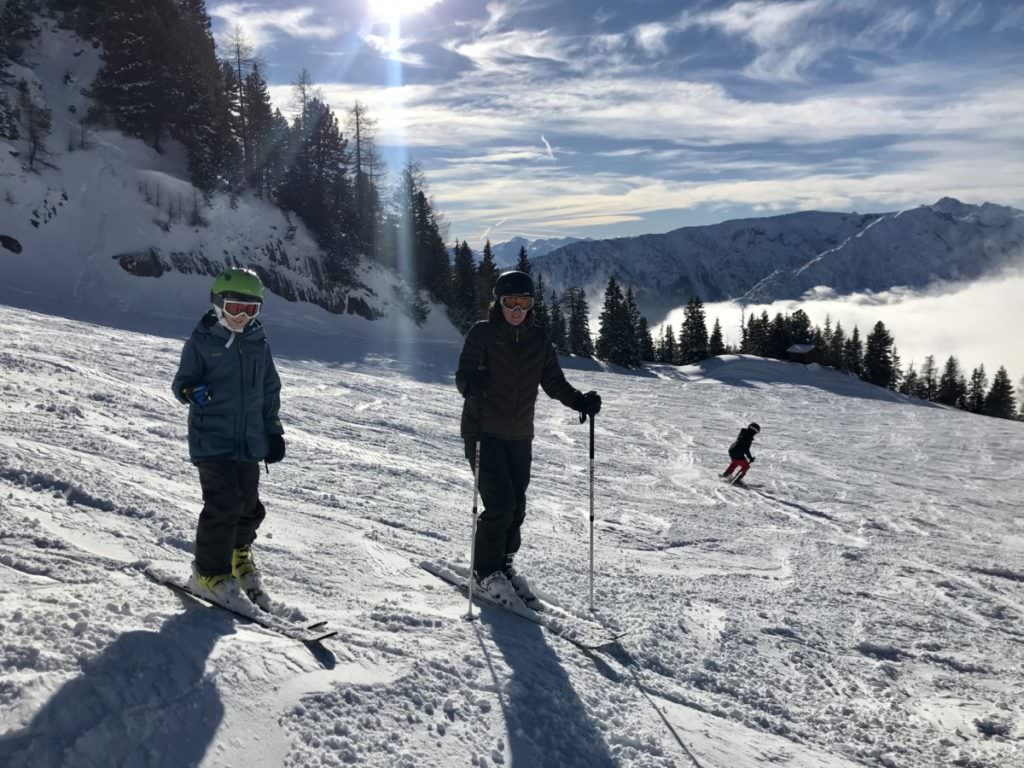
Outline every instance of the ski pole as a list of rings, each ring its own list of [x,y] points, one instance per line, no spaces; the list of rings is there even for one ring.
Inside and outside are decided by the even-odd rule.
[[[480,447],[480,439],[478,434],[474,442],[474,459],[473,463],[474,475],[474,499],[472,509],[473,524],[470,545],[470,568],[468,580],[468,611],[465,619],[471,620],[475,618],[473,612],[473,598],[475,578],[475,540],[477,532],[479,487]]]
[[[594,522],[595,518],[594,511],[594,487],[595,425],[594,416],[592,413],[589,418],[589,491],[590,547],[589,590],[590,610],[594,612]]]
[[[465,618],[471,621],[475,618],[473,612],[473,600],[475,577],[475,540],[477,533],[479,494],[479,481],[481,446],[480,431],[482,417],[484,393],[482,391],[479,396],[479,403],[477,413],[476,433],[474,443],[473,471],[474,475],[474,497],[472,509],[473,524],[470,545],[470,569],[468,579],[468,610]],[[477,369],[481,371],[487,370],[483,365]]]

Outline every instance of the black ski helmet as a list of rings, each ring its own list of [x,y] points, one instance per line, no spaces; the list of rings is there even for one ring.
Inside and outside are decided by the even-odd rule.
[[[503,296],[516,295],[521,295],[534,296],[534,284],[532,279],[529,274],[516,270],[503,272],[496,280],[493,291],[493,295],[495,299],[499,299]]]
[[[748,429],[752,430],[757,435],[760,431],[760,425],[755,422],[753,422],[749,424]]]

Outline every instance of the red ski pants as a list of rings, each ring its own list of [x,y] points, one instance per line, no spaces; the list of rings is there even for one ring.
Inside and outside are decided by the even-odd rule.
[[[730,475],[739,466],[741,473],[745,474],[748,470],[751,464],[745,459],[732,459],[730,464],[724,475]]]

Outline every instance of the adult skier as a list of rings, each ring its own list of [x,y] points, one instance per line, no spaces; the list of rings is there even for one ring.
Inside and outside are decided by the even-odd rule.
[[[750,452],[754,438],[760,431],[760,426],[752,421],[746,428],[741,429],[736,439],[731,445],[728,451],[731,461],[726,471],[722,473],[722,477],[729,478],[733,471],[738,467],[740,471],[733,480],[733,484],[742,484],[742,480],[749,469],[751,463],[755,462],[755,457]]]
[[[198,591],[231,608],[251,613],[254,603],[266,610],[271,604],[265,592],[250,548],[266,512],[258,493],[261,460],[272,464],[285,458],[283,428],[278,417],[281,384],[259,316],[264,298],[264,287],[257,274],[247,269],[231,268],[216,276],[211,291],[212,308],[202,317],[182,350],[180,365],[171,387],[176,398],[189,405],[188,438],[190,459],[198,469],[204,504],[197,525],[192,585]]]
[[[498,602],[513,606],[521,600],[528,605],[536,600],[527,579],[513,568],[513,560],[521,545],[521,528],[526,512],[526,490],[530,480],[535,405],[539,387],[567,406],[588,416],[600,412],[602,398],[594,391],[582,393],[567,382],[547,332],[533,323],[534,285],[530,275],[521,271],[506,271],[496,279],[488,319],[477,322],[467,334],[455,378],[458,389],[465,399],[461,419],[461,434],[465,442],[465,454],[473,469],[476,440],[480,448],[479,489],[484,508],[478,520],[474,549],[475,589]]]

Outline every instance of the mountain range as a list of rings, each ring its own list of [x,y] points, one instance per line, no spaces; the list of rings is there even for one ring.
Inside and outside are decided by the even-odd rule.
[[[492,251],[496,264],[500,267],[511,267],[517,264],[521,247],[526,247],[528,259],[533,260],[565,246],[588,239],[583,239],[575,237],[568,237],[530,240],[524,237],[518,236],[492,246]]]
[[[660,234],[572,243],[533,260],[534,268],[555,291],[570,285],[583,286],[591,296],[600,294],[610,277],[635,289],[639,306],[653,321],[696,295],[706,301],[734,299],[747,303],[799,298],[809,292],[840,294],[886,290],[898,286],[922,288],[937,282],[975,280],[1024,261],[1024,211],[990,203],[971,205],[946,197],[936,203],[902,211],[864,214],[810,211],[763,218],[733,220],[706,226],[691,226]]]

